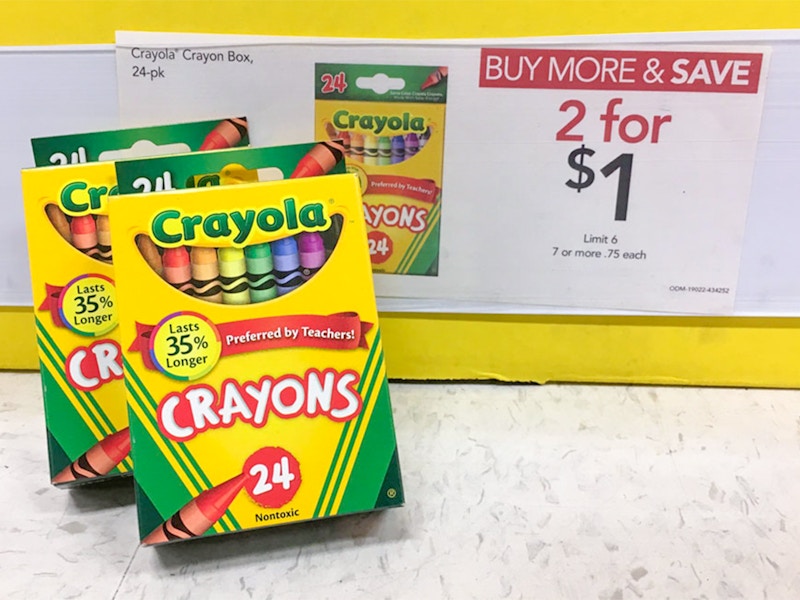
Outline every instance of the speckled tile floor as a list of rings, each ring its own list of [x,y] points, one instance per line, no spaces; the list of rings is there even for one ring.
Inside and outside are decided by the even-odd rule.
[[[0,594],[5,598],[381,598],[688,599],[692,598],[797,599],[800,591],[800,391],[558,385],[534,386],[447,384],[393,384],[391,388],[407,502],[401,509],[152,548],[138,547],[131,481],[122,481],[70,490],[54,489],[48,482],[44,427],[38,373],[0,373]]]

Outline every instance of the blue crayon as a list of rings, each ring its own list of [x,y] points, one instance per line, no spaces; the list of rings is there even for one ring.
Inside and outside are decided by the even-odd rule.
[[[396,164],[402,162],[405,158],[405,142],[402,135],[398,135],[391,138],[391,157],[390,164]]]
[[[274,270],[273,272],[277,285],[277,291],[279,296],[284,295],[294,290],[304,282],[300,269],[300,257],[297,243],[294,237],[289,237],[271,242],[272,254]]]
[[[405,160],[411,158],[417,154],[419,150],[419,140],[418,135],[412,132],[407,134],[404,141],[405,143]]]
[[[426,144],[429,140],[431,136],[431,128],[432,127],[428,126],[423,133],[419,135],[419,149],[421,150]]]

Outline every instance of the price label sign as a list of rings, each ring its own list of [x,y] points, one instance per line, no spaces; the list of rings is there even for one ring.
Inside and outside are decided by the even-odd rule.
[[[714,51],[671,49],[569,49],[483,48],[481,54],[479,87],[499,113],[520,116],[511,124],[496,118],[496,135],[505,137],[515,155],[493,172],[493,179],[508,178],[508,194],[519,207],[511,210],[528,229],[524,250],[504,249],[523,257],[540,290],[513,284],[504,294],[509,301],[534,299],[546,305],[669,312],[725,314],[733,311],[740,257],[763,101],[768,56],[763,48]],[[490,160],[498,149],[488,147]]]

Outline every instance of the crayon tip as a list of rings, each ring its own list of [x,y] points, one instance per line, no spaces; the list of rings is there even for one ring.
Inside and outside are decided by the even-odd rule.
[[[198,151],[204,151],[230,148],[235,146],[247,135],[248,127],[246,118],[231,118],[221,122],[206,136]]]
[[[344,148],[339,141],[330,141],[328,142],[322,142],[314,146],[300,161],[295,169],[290,176],[290,178],[300,178],[318,176],[326,174],[338,163],[343,159],[345,152]]]
[[[70,226],[73,234],[79,234],[92,233],[96,232],[96,224],[94,218],[90,215],[85,215],[81,216],[73,217]]]
[[[230,505],[235,497],[241,490],[244,486],[247,476],[242,473],[210,489],[203,492],[195,498],[195,502],[198,509],[210,520],[218,520]]]
[[[131,449],[130,427],[126,427],[108,436],[101,441],[100,445],[110,459],[119,462],[128,455]]]
[[[193,247],[191,253],[191,263],[198,265],[215,264],[217,261],[217,254],[215,248],[197,247]]]
[[[288,255],[297,254],[298,248],[296,240],[292,237],[287,237],[272,242],[272,251],[273,255]]]
[[[439,67],[430,74],[423,83],[419,89],[424,90],[437,84],[445,78],[448,74],[448,67]]]
[[[172,248],[166,248],[162,257],[163,266],[168,268],[183,267],[189,264],[190,260],[188,252],[186,248],[182,246]]]
[[[231,262],[240,261],[244,259],[244,253],[243,249],[232,247],[219,248],[219,260],[225,262]]]
[[[245,247],[244,252],[246,258],[254,259],[258,259],[271,258],[272,254],[269,243],[264,243],[260,244],[257,244]]]
[[[299,252],[304,253],[308,253],[320,251],[324,251],[324,245],[322,236],[318,233],[314,232],[303,232],[298,235],[298,244]]]

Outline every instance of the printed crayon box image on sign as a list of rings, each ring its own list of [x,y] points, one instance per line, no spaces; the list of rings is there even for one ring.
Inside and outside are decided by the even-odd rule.
[[[205,187],[146,194],[119,195],[110,204],[112,235],[118,248],[118,299],[141,539],[148,545],[402,505],[403,493],[358,182],[351,173],[291,180]],[[163,268],[184,268],[183,278],[191,282],[193,257],[199,253],[206,268],[212,263],[222,285],[222,301],[187,291],[155,269],[139,245],[144,235],[160,254]],[[278,290],[269,299],[253,295],[255,282],[266,273],[269,256]],[[334,247],[303,241],[321,235],[337,223],[340,230]],[[281,281],[286,269],[296,271],[297,286]],[[166,258],[173,250],[182,254],[174,263]]]
[[[447,66],[418,66],[331,64],[315,64],[315,134],[340,141],[345,148],[347,169],[358,175],[364,199],[364,214],[368,229],[368,243],[374,272],[438,276],[439,262],[439,237],[441,215],[443,150],[448,73]]]
[[[55,485],[74,485],[130,473],[132,466],[129,452],[131,446],[122,376],[122,357],[118,337],[118,312],[107,201],[119,193],[113,160],[122,156],[166,154],[248,143],[247,122],[243,117],[208,121],[32,139],[35,168],[22,171],[22,181],[44,403],[51,479]]]

